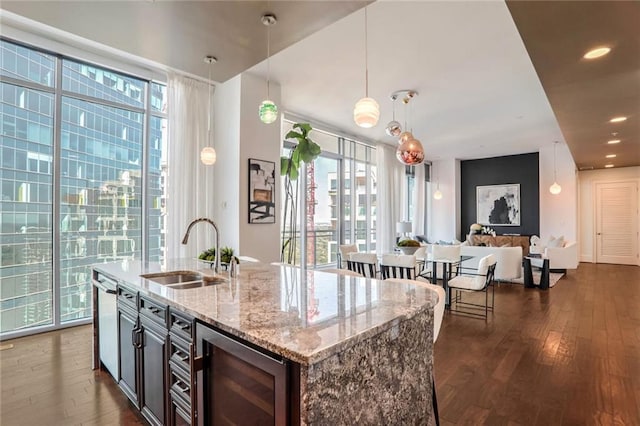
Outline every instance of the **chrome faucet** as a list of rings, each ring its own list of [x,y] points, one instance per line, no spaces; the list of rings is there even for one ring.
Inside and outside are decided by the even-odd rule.
[[[187,244],[191,230],[194,225],[199,222],[206,222],[212,225],[215,231],[215,254],[214,271],[216,274],[219,273],[220,261],[221,254],[220,253],[220,238],[219,231],[217,226],[211,219],[205,218],[199,218],[194,220],[189,224],[181,244],[185,245]]]

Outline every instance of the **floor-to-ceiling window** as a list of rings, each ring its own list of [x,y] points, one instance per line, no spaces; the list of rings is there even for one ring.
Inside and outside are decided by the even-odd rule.
[[[138,258],[161,260],[163,247],[162,230],[164,179],[163,147],[165,143],[164,86],[5,40],[0,40],[1,109],[0,130],[2,194],[2,210],[0,218],[0,243],[2,247],[0,262],[0,332],[3,336],[29,333],[41,326],[55,327],[91,317],[91,288],[90,265],[95,263]]]
[[[303,192],[305,203],[299,204],[297,226],[295,230],[291,230],[285,222],[283,226],[284,241],[296,240],[297,249],[294,264],[302,264],[302,251],[307,266],[313,268],[335,265],[337,261],[338,245],[348,243],[357,244],[360,251],[374,251],[376,247],[376,196],[377,184],[375,158],[375,147],[315,128],[309,137],[322,147],[322,153],[313,163],[306,166],[298,179],[296,197]],[[285,120],[283,127],[283,135],[289,131],[293,123]],[[285,149],[283,155],[287,155],[293,145],[285,141]],[[286,208],[285,201],[281,205]]]

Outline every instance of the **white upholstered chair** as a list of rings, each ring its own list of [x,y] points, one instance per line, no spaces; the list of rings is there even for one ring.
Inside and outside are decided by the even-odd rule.
[[[338,263],[340,268],[346,268],[346,263],[349,259],[349,254],[358,252],[358,246],[355,244],[344,244],[339,246],[339,261]]]
[[[376,278],[377,274],[377,262],[378,262],[376,254],[370,253],[350,253],[347,262],[347,268],[352,271],[356,272],[363,276],[371,278]]]
[[[448,288],[456,293],[451,298],[451,311],[479,317],[486,319],[488,315],[489,310],[493,311],[495,298],[494,295],[494,287],[492,286],[496,265],[496,260],[494,255],[490,254],[480,259],[477,270],[471,272],[466,268],[460,268],[460,274],[452,278],[448,282]],[[462,296],[463,292],[484,292],[484,304],[473,303],[467,301],[463,301]],[[488,290],[490,286],[492,290],[491,304],[488,303]],[[483,311],[478,311],[479,307]],[[461,306],[466,309],[460,309]]]
[[[386,254],[381,257],[380,268],[382,279],[395,278],[416,279],[416,255],[404,255]]]

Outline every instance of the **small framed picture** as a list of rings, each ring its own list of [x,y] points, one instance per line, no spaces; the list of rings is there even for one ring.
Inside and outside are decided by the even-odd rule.
[[[275,223],[275,192],[276,188],[275,175],[275,163],[270,161],[249,158],[249,218],[249,223]]]

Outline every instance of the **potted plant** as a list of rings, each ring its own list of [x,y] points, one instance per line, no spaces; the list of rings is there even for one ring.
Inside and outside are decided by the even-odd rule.
[[[397,248],[403,252],[405,254],[413,254],[420,248],[420,244],[417,240],[411,239],[403,239],[397,243]]]
[[[281,175],[285,178],[284,183],[285,197],[283,211],[283,224],[281,238],[281,261],[292,264],[294,263],[296,251],[297,218],[298,200],[298,181],[299,171],[302,163],[309,163],[314,161],[318,157],[321,152],[321,147],[309,138],[309,134],[312,130],[311,124],[305,123],[295,123],[292,130],[287,133],[284,139],[295,139],[297,144],[288,157],[282,155],[280,164],[281,168]]]

